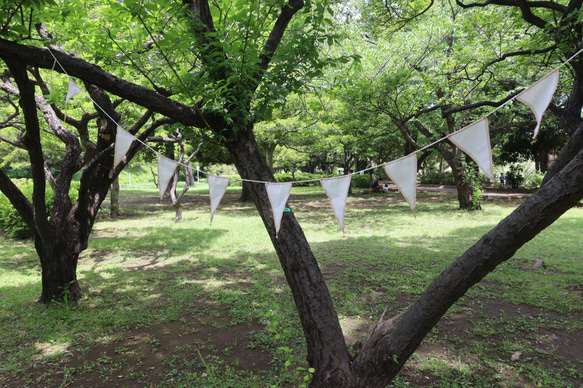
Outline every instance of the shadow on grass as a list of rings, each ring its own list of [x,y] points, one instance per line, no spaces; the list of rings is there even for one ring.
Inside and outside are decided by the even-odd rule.
[[[126,235],[121,238],[114,237],[103,232],[101,236],[93,237],[90,242],[87,256],[98,263],[109,258],[115,252],[119,252],[125,257],[134,258],[147,257],[159,260],[177,255],[185,255],[204,251],[213,245],[215,240],[230,232],[224,229],[212,228],[189,230],[187,225],[181,225],[177,223],[171,227],[161,226],[146,226],[134,231],[126,231]],[[117,241],[113,244],[109,241],[113,238]]]
[[[162,228],[152,225],[118,238],[114,237],[117,244],[100,244],[98,238],[92,241],[86,257],[80,261],[79,275],[86,297],[79,305],[49,307],[10,303],[0,318],[2,347],[12,351],[0,353],[0,373],[7,371],[7,386],[66,385],[70,382],[87,381],[90,386],[112,386],[113,381],[124,385],[153,383],[169,386],[197,386],[204,373],[208,384],[210,373],[196,352],[227,376],[226,367],[260,373],[271,370],[271,356],[262,349],[273,349],[273,341],[256,319],[267,297],[275,300],[268,308],[280,305],[281,322],[292,321],[297,333],[297,316],[275,254],[236,249],[229,251],[229,257],[215,257],[204,252],[213,246],[213,241],[233,231],[212,228],[191,231],[177,223],[174,228]],[[319,260],[347,336],[357,340],[379,318],[385,307],[389,306],[388,316],[394,315],[408,306],[425,288],[434,277],[491,226],[459,227],[450,230],[444,237],[452,239],[451,246],[438,244],[428,235],[394,239],[378,236],[338,238],[311,244]],[[429,359],[415,367],[409,380],[420,384],[428,375],[433,383],[439,369],[447,376],[468,377],[463,365],[459,367],[431,365],[431,354],[438,352],[448,365],[461,357],[482,357],[483,349],[471,348],[469,356],[462,351],[492,327],[500,332],[509,327],[507,322],[490,324],[479,333],[468,332],[486,310],[480,306],[480,300],[470,302],[464,299],[444,318],[448,321],[436,329],[446,333],[447,340],[436,332],[421,356]],[[527,346],[509,337],[476,340],[496,349],[472,367],[492,377],[491,362],[507,355],[509,346]],[[525,337],[536,341],[537,326],[528,326],[515,332],[514,337]],[[573,318],[567,315],[544,327],[544,335],[557,335],[560,320]],[[479,290],[500,294],[499,285],[485,284]],[[398,218],[385,217],[382,226],[399,227]],[[411,212],[405,206],[385,211],[387,215]],[[16,291],[22,293],[39,283],[40,277],[33,283],[17,287]],[[273,283],[259,281],[255,274],[270,274]],[[531,310],[517,318],[537,317],[541,310]],[[367,215],[376,212],[363,205],[363,219],[368,223]],[[534,348],[528,348],[530,358],[541,357]],[[569,229],[576,227],[577,220],[565,220]],[[23,267],[22,276],[32,276],[30,270]],[[514,364],[503,362],[503,366],[515,371]],[[552,347],[541,346],[541,351],[553,351]],[[516,306],[504,300],[495,304]],[[11,286],[0,287],[1,296]],[[289,341],[303,341],[298,334]],[[439,377],[439,382],[448,381],[449,377]],[[451,353],[444,349],[452,347],[458,349]],[[353,224],[364,225],[359,217]],[[561,364],[561,358],[549,361]]]
[[[272,355],[267,348],[253,340],[251,333],[265,330],[255,319],[257,305],[262,299],[255,292],[252,274],[257,271],[252,265],[233,267],[230,259],[194,260],[177,260],[171,263],[164,263],[155,257],[145,258],[138,254],[131,257],[129,261],[141,261],[139,265],[129,266],[106,260],[90,265],[81,265],[78,273],[85,297],[76,306],[56,305],[51,306],[31,305],[12,306],[1,318],[3,348],[13,350],[0,352],[0,384],[8,387],[33,386],[58,386],[77,381],[93,387],[111,386],[113,382],[122,384],[173,385],[181,381],[186,386],[198,386],[209,381],[211,373],[245,375],[255,372],[258,380],[271,370]],[[262,263],[268,267],[275,264]]]

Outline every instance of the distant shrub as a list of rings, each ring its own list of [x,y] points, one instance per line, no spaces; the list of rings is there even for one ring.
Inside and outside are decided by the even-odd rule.
[[[234,178],[229,180],[229,186],[242,186],[242,183],[240,175],[220,175],[221,177],[226,178]]]
[[[425,174],[419,174],[418,177],[420,184],[428,184],[449,185],[454,185],[455,183],[453,176],[454,175],[450,172],[431,171]]]
[[[543,181],[544,177],[546,173],[541,173],[537,171],[535,171],[535,172],[525,177],[525,184],[528,188],[532,189],[536,189],[540,187]]]
[[[299,172],[293,174],[289,173],[285,173],[275,174],[275,177],[278,182],[297,182],[293,185],[299,187],[306,186],[315,186],[320,184],[319,179],[337,175],[318,174]]]
[[[20,215],[13,206],[6,196],[0,193],[0,231],[10,237],[17,239],[25,239],[32,238],[32,233]],[[33,185],[31,180],[24,179],[14,181],[24,195],[32,202]],[[77,201],[80,183],[75,181],[71,183],[69,194],[73,203]],[[47,212],[51,213],[54,203],[54,194],[51,189],[47,186],[46,195]]]
[[[523,184],[525,179],[523,174],[523,167],[517,164],[514,164],[510,166],[509,170],[506,175],[506,177],[507,185],[513,187],[511,188],[516,188]]]
[[[32,176],[30,168],[22,168],[6,167],[8,168],[3,168],[6,175],[11,179],[28,179],[32,178]]]
[[[0,193],[0,231],[12,238],[19,239],[26,239],[32,237],[31,231],[6,196]],[[32,197],[32,183],[29,183],[28,179],[17,179],[13,181],[30,201]]]
[[[353,187],[362,188],[370,188],[372,183],[371,177],[370,175],[365,173],[366,174],[357,174],[352,176],[352,178],[351,183]]]

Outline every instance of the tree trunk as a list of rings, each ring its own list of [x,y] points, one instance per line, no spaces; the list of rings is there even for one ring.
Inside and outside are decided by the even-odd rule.
[[[583,149],[552,180],[553,184],[543,186],[535,194],[478,241],[436,278],[423,294],[406,312],[387,321],[372,327],[364,344],[352,362],[352,372],[360,376],[357,387],[385,387],[397,374],[400,369],[447,310],[474,285],[480,281],[498,265],[512,257],[517,250],[560,217],[566,211],[573,207],[583,196]]]
[[[349,370],[350,358],[333,303],[319,267],[303,232],[292,212],[284,212],[279,233],[275,235],[275,227],[270,205],[264,184],[248,182],[249,191],[274,246],[292,293],[302,324],[307,343],[308,362],[317,370],[313,380],[322,386],[339,387],[349,387]],[[238,140],[225,143],[242,178],[252,180],[276,182],[253,136],[252,129],[237,132]]]
[[[56,237],[52,242],[41,242],[40,236],[35,235],[35,247],[41,261],[42,285],[42,291],[39,301],[43,303],[60,302],[73,303],[79,300],[82,296],[80,287],[77,280],[76,273],[79,254],[73,251],[71,242],[66,240],[65,237]],[[69,235],[67,238],[71,240],[76,238]]]
[[[440,150],[446,162],[451,168],[457,191],[459,209],[464,210],[481,210],[481,205],[478,203],[474,203],[474,188],[470,179],[469,178],[466,168],[462,160],[462,152],[457,148],[452,152],[445,152]],[[441,148],[445,148],[442,145]]]
[[[120,190],[119,179],[117,176],[113,181],[111,187],[111,197],[110,216],[113,218],[117,218],[119,215],[119,194]]]
[[[242,188],[241,195],[239,199],[240,202],[244,203],[248,201],[252,198],[249,185],[250,185],[250,183],[243,181],[242,184]]]
[[[274,142],[269,144],[264,144],[264,149],[266,161],[271,171],[273,172],[274,160],[274,156],[275,150],[278,144]]]

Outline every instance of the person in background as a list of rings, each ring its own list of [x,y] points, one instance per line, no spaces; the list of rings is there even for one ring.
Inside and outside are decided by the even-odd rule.
[[[499,178],[500,179],[500,183],[501,187],[505,187],[505,178],[503,173],[502,172]]]
[[[373,192],[377,192],[381,190],[381,187],[382,177],[379,177],[378,179],[373,182],[371,187]]]

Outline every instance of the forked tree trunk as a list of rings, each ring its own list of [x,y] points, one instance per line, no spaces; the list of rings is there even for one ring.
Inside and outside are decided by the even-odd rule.
[[[274,246],[292,293],[299,314],[306,339],[309,364],[316,369],[311,387],[369,388],[384,387],[394,378],[428,333],[450,307],[474,285],[480,281],[498,265],[513,256],[514,252],[548,226],[583,197],[583,150],[559,173],[553,177],[553,184],[545,185],[533,196],[482,238],[436,278],[421,297],[405,312],[386,321],[372,326],[364,343],[353,359],[348,352],[332,301],[316,260],[299,225],[292,212],[284,213],[279,234],[275,235],[273,219],[264,184],[250,183],[252,196]],[[275,181],[250,131],[239,131],[237,140],[226,144],[240,173],[243,178],[262,181]],[[579,132],[583,131],[581,124]]]

